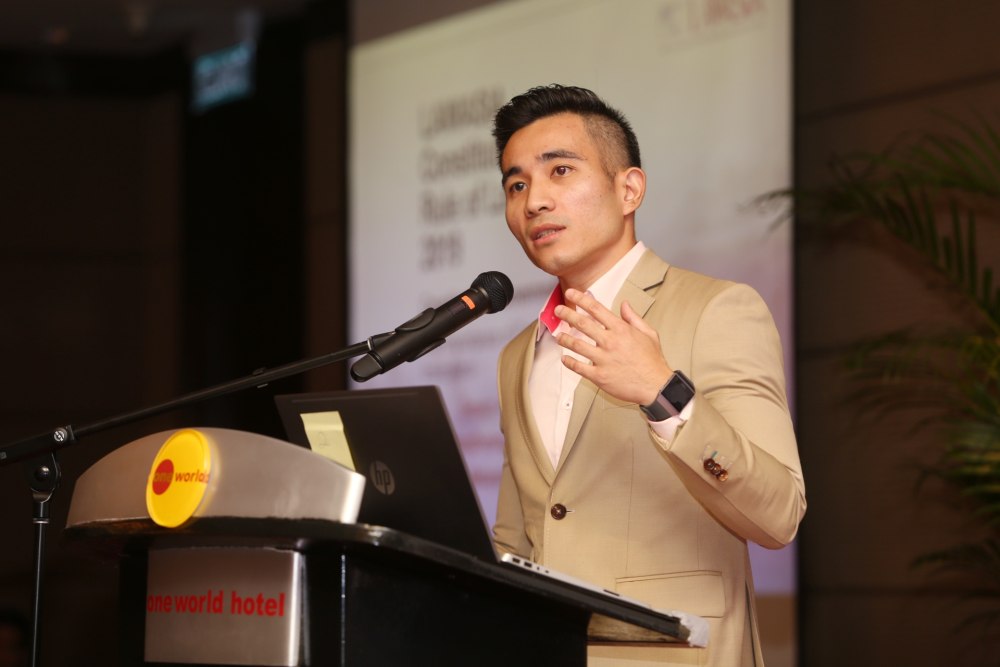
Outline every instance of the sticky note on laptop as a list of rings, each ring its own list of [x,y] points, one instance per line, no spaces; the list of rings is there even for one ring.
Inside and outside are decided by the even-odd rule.
[[[304,413],[300,415],[303,422],[306,435],[311,449],[315,452],[344,466],[353,471],[357,471],[349,447],[342,419],[338,410],[327,412]]]

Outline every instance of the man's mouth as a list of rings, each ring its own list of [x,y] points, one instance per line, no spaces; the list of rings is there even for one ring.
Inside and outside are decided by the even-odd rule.
[[[538,241],[558,233],[564,228],[559,227],[548,227],[536,230],[532,233],[531,238],[534,241]]]

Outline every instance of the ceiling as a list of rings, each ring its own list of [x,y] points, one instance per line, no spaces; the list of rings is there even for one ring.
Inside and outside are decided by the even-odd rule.
[[[4,0],[0,9],[0,49],[11,51],[58,51],[76,54],[145,55],[182,43],[196,51],[227,44],[255,29],[263,19],[298,14],[308,0]]]

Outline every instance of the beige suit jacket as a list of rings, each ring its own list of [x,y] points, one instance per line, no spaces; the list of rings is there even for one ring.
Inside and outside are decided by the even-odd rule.
[[[534,353],[536,324],[530,325],[506,346],[500,357],[498,380],[505,453],[494,535],[498,550],[513,552],[664,609],[676,609],[708,618],[710,626],[709,649],[663,647],[634,649],[632,656],[646,656],[650,664],[761,665],[747,539],[775,549],[793,539],[806,507],[804,485],[786,398],[780,340],[767,307],[757,293],[747,286],[714,279],[671,266],[647,250],[614,301],[615,313],[624,299],[658,331],[664,356],[672,368],[684,371],[697,386],[692,416],[669,443],[657,437],[636,405],[616,400],[583,379],[578,387],[561,458],[554,470],[544,449],[530,407],[528,380]],[[703,460],[713,456],[729,470],[724,483],[705,470]],[[619,649],[591,647],[592,665],[607,653],[612,665],[622,658]],[[550,509],[558,502],[569,511],[557,520]]]

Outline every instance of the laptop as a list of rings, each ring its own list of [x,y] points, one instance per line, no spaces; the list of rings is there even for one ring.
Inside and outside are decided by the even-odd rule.
[[[653,609],[648,604],[509,553],[498,557],[438,387],[432,385],[383,389],[339,391],[275,396],[275,401],[289,441],[316,450],[366,476],[367,482],[357,522],[388,527],[462,551],[486,562],[524,570],[642,608]],[[707,621],[681,612],[657,610],[676,617],[692,631],[691,644],[703,646],[707,638]]]
[[[288,438],[290,442],[315,449],[365,476],[367,481],[357,522],[388,527],[456,549],[491,563],[497,562],[489,529],[473,487],[438,388],[433,386],[326,392],[275,396],[275,401]]]

